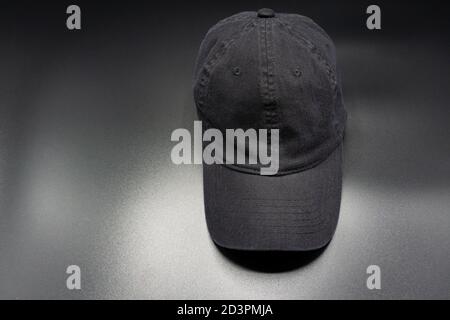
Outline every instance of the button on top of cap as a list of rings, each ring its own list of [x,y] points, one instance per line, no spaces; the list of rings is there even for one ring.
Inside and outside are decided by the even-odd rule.
[[[258,17],[263,18],[270,18],[275,16],[275,11],[269,8],[263,8],[259,10],[258,9],[257,15]]]

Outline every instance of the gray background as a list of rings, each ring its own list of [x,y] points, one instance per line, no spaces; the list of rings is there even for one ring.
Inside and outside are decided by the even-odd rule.
[[[82,8],[82,31],[72,32],[65,29],[65,7],[71,3],[24,2],[5,6],[0,10],[0,298],[123,299],[311,299],[450,298],[450,105],[450,74],[447,7],[438,2],[416,5],[400,1],[393,5],[382,3],[382,31],[371,32],[365,28],[365,2],[343,2],[339,5],[324,1],[301,4],[297,1],[197,2],[128,2],[113,4],[93,1],[79,4]],[[221,251],[210,241],[204,220],[201,166],[174,166],[170,160],[171,131],[182,126],[191,129],[195,114],[191,90],[193,65],[200,42],[208,28],[220,19],[243,10],[253,10],[264,6],[271,7],[278,11],[303,13],[322,25],[335,40],[344,86],[344,97],[349,115],[345,148],[344,179],[340,221],[333,241],[324,251],[311,255],[287,254],[246,255]],[[82,272],[82,291],[68,291],[65,285],[66,267],[72,264],[80,265]],[[380,265],[382,272],[382,289],[371,291],[366,288],[366,267],[372,264]]]

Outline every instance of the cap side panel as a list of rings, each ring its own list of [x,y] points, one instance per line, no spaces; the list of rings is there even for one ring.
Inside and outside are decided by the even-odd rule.
[[[256,24],[253,20],[251,22],[247,23],[240,29],[234,33],[232,37],[225,40],[215,46],[208,56],[207,60],[200,69],[199,73],[194,86],[194,96],[198,109],[205,105],[205,102],[207,98],[209,81],[212,74],[216,66],[221,60],[229,51],[233,47],[237,40],[246,34],[254,28]]]
[[[255,12],[241,12],[220,21],[209,29],[201,43],[196,61],[194,75],[194,80],[198,78],[198,74],[209,55],[210,57],[212,51],[216,44],[232,36],[226,31],[233,30],[238,30],[240,25],[248,21],[255,16]]]
[[[337,84],[336,71],[334,67],[329,63],[319,47],[318,47],[312,42],[301,34],[295,31],[292,26],[288,23],[279,19],[278,20],[279,24],[282,28],[280,29],[286,31],[293,36],[296,40],[301,42],[310,52],[324,68],[328,76],[334,92],[336,95],[337,91]]]

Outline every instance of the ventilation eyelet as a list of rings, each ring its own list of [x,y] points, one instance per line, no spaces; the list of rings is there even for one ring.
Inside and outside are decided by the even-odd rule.
[[[301,77],[302,75],[302,73],[300,69],[299,68],[295,68],[293,72],[296,77]]]

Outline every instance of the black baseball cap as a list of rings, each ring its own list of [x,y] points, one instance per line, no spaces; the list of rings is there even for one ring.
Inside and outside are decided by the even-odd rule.
[[[342,184],[342,146],[346,117],[336,65],[335,46],[325,31],[309,18],[301,15],[276,13],[270,9],[265,8],[255,12],[244,12],[234,15],[219,22],[209,30],[200,48],[195,69],[194,96],[199,117],[203,124],[203,129],[214,128],[224,133],[226,129],[279,129],[279,171],[274,175],[260,175],[260,165],[203,164],[204,201],[207,225],[213,241],[221,247],[244,250],[306,251],[321,248],[330,241],[335,231],[339,215]]]

